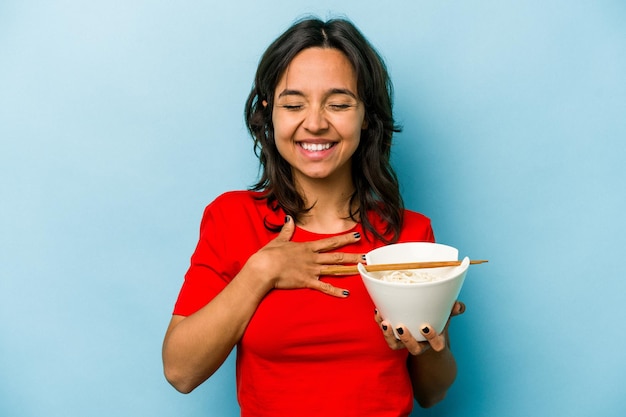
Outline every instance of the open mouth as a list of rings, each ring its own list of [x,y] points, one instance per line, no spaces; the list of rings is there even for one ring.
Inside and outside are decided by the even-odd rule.
[[[314,143],[300,142],[299,145],[301,147],[305,150],[309,152],[319,152],[327,150],[336,145],[337,144],[333,142],[321,143]]]

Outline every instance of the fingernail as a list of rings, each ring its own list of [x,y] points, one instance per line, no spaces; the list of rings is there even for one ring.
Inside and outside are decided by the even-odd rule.
[[[288,223],[290,220],[291,219],[289,215],[288,215],[286,216],[285,217],[285,223]]]
[[[387,325],[382,325],[382,329],[385,331],[387,331],[388,327]]]
[[[359,237],[360,239],[361,235],[359,232],[355,232],[354,234],[354,238],[358,239]]]
[[[404,332],[402,328],[400,327],[398,328],[396,328],[396,330],[399,335],[403,335]]]
[[[348,290],[343,290],[342,293],[344,296],[348,296],[350,294]]]
[[[429,332],[430,331],[428,327],[424,327],[422,330],[422,331],[424,334],[428,334]]]

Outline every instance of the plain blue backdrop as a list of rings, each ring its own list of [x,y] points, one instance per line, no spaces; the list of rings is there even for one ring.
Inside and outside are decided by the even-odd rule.
[[[189,395],[179,394],[163,379],[160,354],[162,338],[196,240],[202,210],[218,193],[251,185],[257,177],[257,163],[243,121],[243,108],[261,52],[291,21],[307,13],[352,18],[385,57],[395,84],[396,114],[405,131],[397,136],[392,153],[408,207],[431,216],[438,241],[459,247],[461,254],[491,260],[486,266],[472,267],[461,295],[469,310],[451,324],[459,375],[446,400],[431,410],[416,409],[413,416],[626,416],[624,308],[626,279],[623,274],[626,200],[626,4],[622,1],[341,1],[89,1],[4,1],[0,5],[0,416],[132,416],[237,416],[232,356],[211,380]]]

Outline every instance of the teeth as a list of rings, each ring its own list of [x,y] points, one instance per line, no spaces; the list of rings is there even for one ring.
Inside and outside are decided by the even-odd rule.
[[[316,144],[302,143],[299,145],[305,149],[305,150],[313,152],[317,151],[321,151],[329,149],[332,145],[331,143],[321,144]]]

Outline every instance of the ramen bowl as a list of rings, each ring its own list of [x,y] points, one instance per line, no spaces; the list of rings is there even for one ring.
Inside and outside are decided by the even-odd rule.
[[[470,262],[469,258],[465,257],[459,266],[420,269],[400,271],[386,271],[368,272],[363,264],[358,264],[358,269],[367,290],[382,318],[391,324],[397,337],[396,328],[404,325],[418,342],[426,340],[419,330],[428,324],[438,332],[442,332],[450,315],[453,306],[461,290]],[[407,242],[384,246],[371,251],[366,254],[367,265],[439,261],[458,261],[458,249],[447,245],[425,242]]]

